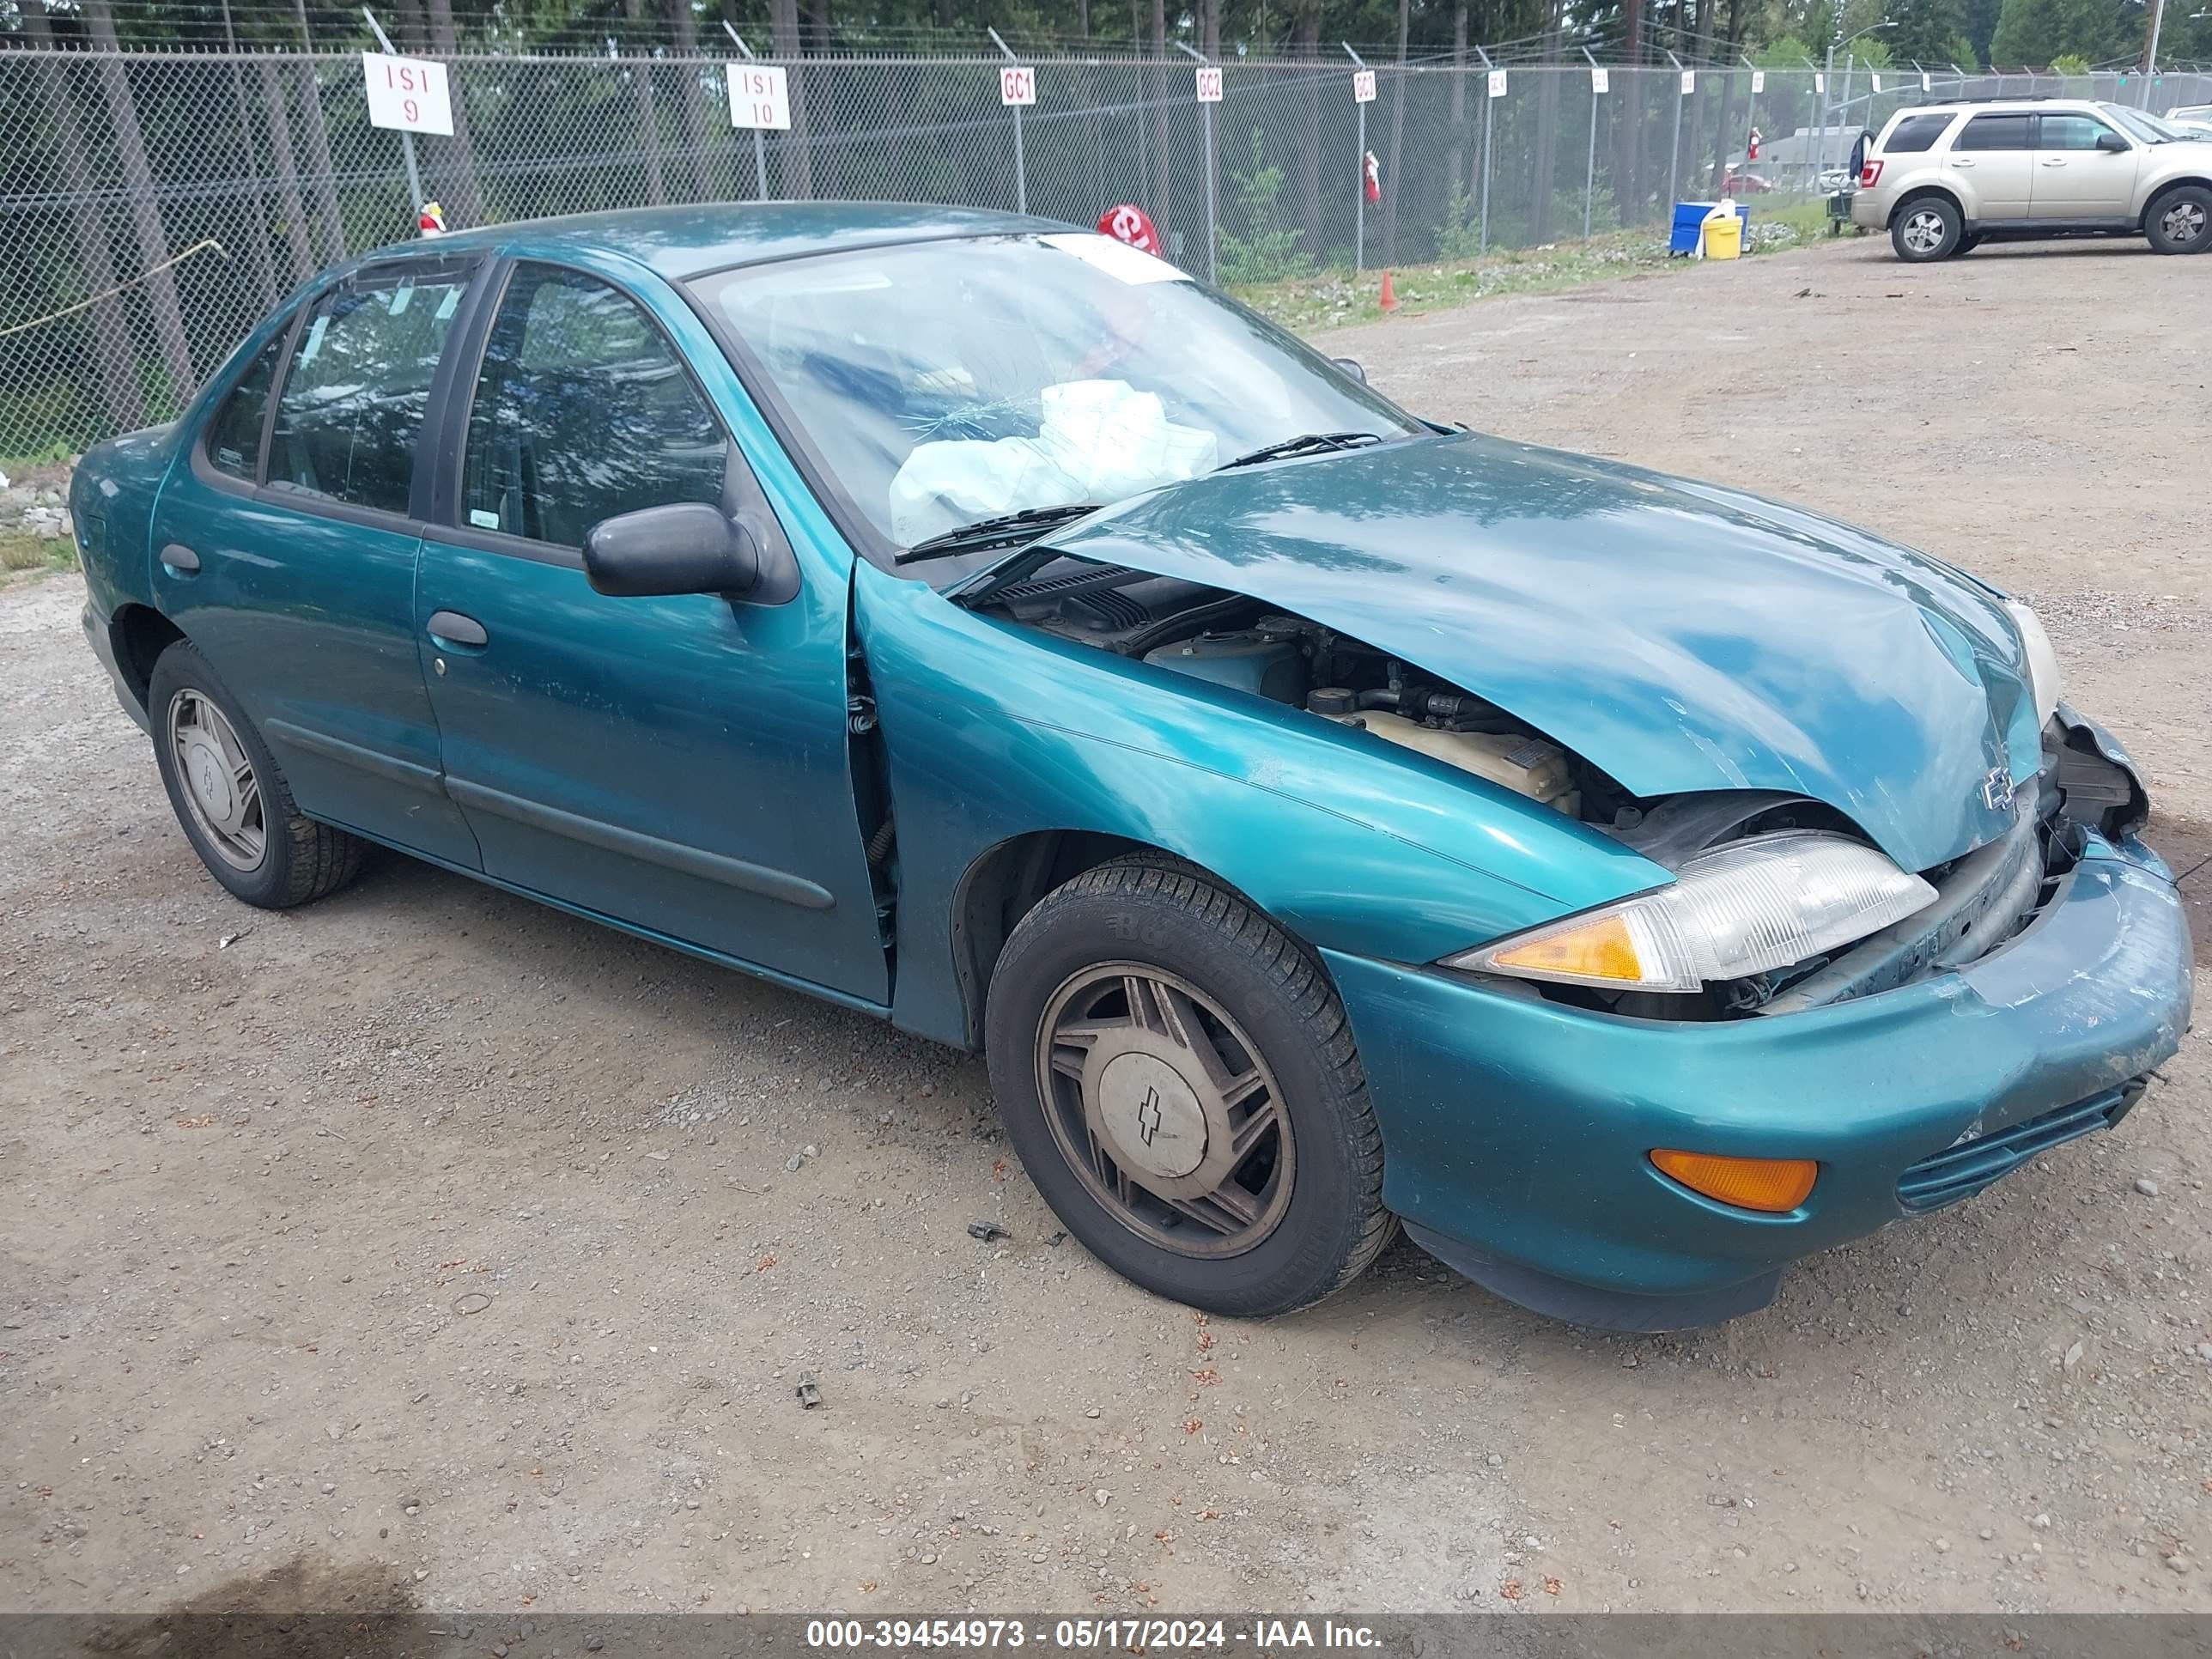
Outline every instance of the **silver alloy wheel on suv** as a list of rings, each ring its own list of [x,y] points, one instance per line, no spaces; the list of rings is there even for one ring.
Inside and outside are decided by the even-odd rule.
[[[1942,214],[1931,206],[1921,205],[1908,211],[1898,234],[1906,247],[1920,258],[1931,258],[1940,250],[1948,233],[1948,227]]]
[[[2192,247],[2205,235],[2208,223],[2208,211],[2202,203],[2186,196],[2173,200],[2161,216],[2160,227],[2168,242],[2176,248]]]

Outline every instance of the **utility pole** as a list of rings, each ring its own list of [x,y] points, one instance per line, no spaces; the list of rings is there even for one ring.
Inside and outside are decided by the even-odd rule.
[[[2148,111],[2151,98],[2151,82],[2155,71],[2155,64],[2160,38],[2165,0],[2153,0],[2144,61],[2141,106]]]

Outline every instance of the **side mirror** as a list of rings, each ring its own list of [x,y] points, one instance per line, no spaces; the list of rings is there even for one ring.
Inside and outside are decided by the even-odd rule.
[[[2118,154],[2128,154],[2132,148],[2126,139],[2118,133],[2109,131],[2100,133],[2096,142],[2096,147],[2100,151]]]
[[[1350,378],[1364,385],[1368,381],[1363,365],[1358,360],[1346,357],[1331,358],[1334,365]]]
[[[715,592],[738,598],[750,593],[760,581],[760,554],[751,534],[713,506],[693,502],[653,507],[614,516],[594,525],[586,535],[582,555],[586,577],[596,592],[617,598]]]

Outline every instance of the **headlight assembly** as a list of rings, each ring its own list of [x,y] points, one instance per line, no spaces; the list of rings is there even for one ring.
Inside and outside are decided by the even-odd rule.
[[[1838,835],[1792,830],[1748,838],[1692,859],[1667,886],[1444,959],[1444,967],[1559,982],[1672,993],[1696,992],[1705,982],[1738,979],[1802,962],[1868,936],[1918,911],[1936,898],[1935,889],[1870,846]]]

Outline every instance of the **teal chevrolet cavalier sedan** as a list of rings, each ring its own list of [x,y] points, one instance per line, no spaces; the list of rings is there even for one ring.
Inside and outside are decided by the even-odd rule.
[[[1765,1305],[1790,1261],[1973,1194],[2040,1152],[2128,1112],[2188,1022],[2190,945],[2170,872],[2142,842],[2146,790],[2118,742],[2063,702],[2056,657],[2032,611],[1948,565],[1787,506],[1428,422],[1176,268],[1109,240],[1036,220],[939,208],[823,204],[668,209],[489,228],[371,254],[311,282],[245,342],[175,424],[100,446],[74,478],[90,643],[144,727],[182,829],[216,880],[246,903],[284,908],[331,892],[374,842],[984,1053],[1008,1133],[1045,1201],[1098,1259],[1156,1292],[1229,1315],[1280,1314],[1346,1284],[1402,1225],[1423,1248],[1503,1296],[1568,1320],[1638,1331],[1717,1321]]]

